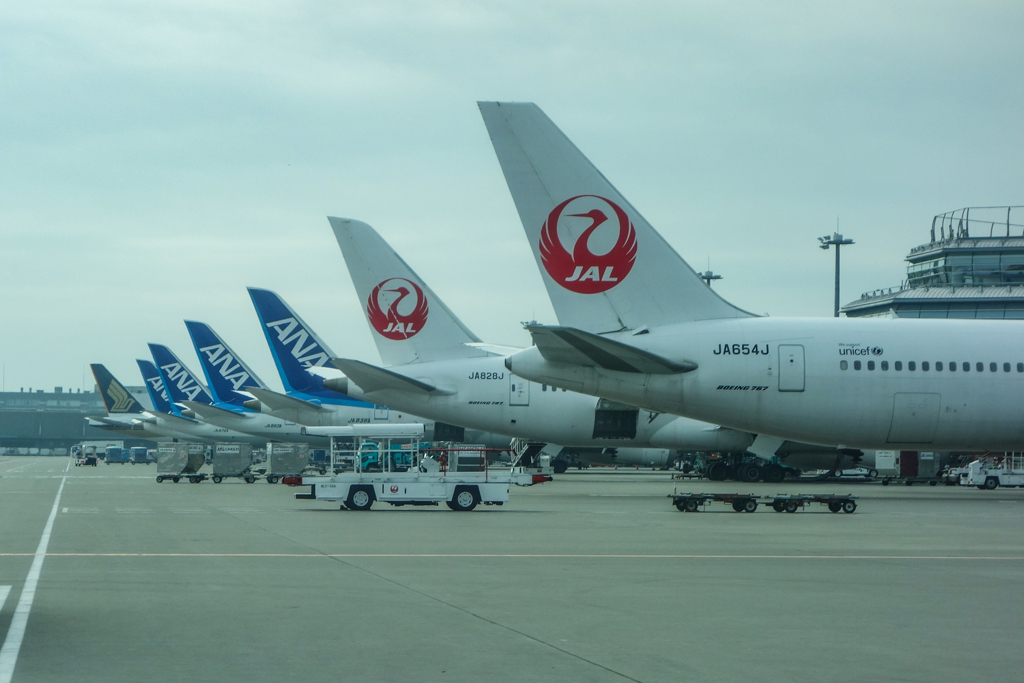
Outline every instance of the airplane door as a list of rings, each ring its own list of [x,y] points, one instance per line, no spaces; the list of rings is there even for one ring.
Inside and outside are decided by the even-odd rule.
[[[529,381],[509,373],[510,381],[510,391],[509,406],[529,406]]]
[[[940,393],[896,393],[894,397],[893,417],[887,441],[891,443],[930,443],[934,438],[938,423],[941,399]]]
[[[804,346],[800,345],[779,345],[779,370],[778,374],[779,380],[778,391],[783,392],[804,392],[805,386]]]
[[[374,411],[373,420],[387,420],[389,416],[388,414],[389,410],[386,406],[382,406],[374,405]]]

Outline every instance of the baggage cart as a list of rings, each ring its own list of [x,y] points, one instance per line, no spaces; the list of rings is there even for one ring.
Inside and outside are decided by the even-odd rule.
[[[181,442],[159,447],[157,460],[158,472],[156,479],[157,483],[161,483],[167,478],[177,484],[182,478],[186,478],[192,483],[199,483],[207,478],[207,474],[198,472],[205,463],[205,446],[202,444]]]
[[[254,483],[256,478],[252,471],[252,449],[251,444],[241,443],[218,443],[213,445],[212,464],[212,473],[211,478],[214,483],[218,484],[222,482],[224,478],[241,478],[248,483]]]

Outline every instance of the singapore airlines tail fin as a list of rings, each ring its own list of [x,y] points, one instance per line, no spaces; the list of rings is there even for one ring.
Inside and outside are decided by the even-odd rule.
[[[181,412],[176,405],[188,401],[212,404],[213,400],[206,388],[200,383],[198,379],[176,356],[167,346],[149,343],[149,348],[161,378],[170,398],[172,409],[177,414]]]
[[[420,362],[490,355],[486,351],[466,345],[481,342],[392,249],[373,228],[362,222],[345,218],[328,217],[344,257],[384,365],[389,366]]]
[[[90,366],[102,399],[108,414],[138,414],[143,412],[144,408],[120,382],[101,364],[91,364]]]
[[[159,373],[155,365],[150,361],[141,359],[137,359],[137,363],[146,385],[147,391],[156,411],[165,414],[173,414],[169,397]]]
[[[643,328],[695,320],[743,317],[752,315],[725,301],[706,285],[692,269],[542,111],[532,103],[479,102],[480,110],[560,324],[596,333]]]
[[[239,393],[249,387],[264,388],[267,387],[224,341],[207,324],[194,321],[184,321],[192,339],[194,347],[216,403],[225,403],[241,408],[246,401],[252,400],[250,396]]]

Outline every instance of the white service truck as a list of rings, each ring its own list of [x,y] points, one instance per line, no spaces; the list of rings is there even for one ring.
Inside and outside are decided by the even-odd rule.
[[[422,425],[371,425],[388,429],[392,433],[360,434],[368,425],[354,425],[345,433],[331,434],[331,455],[333,476],[301,476],[301,485],[310,487],[309,493],[294,494],[299,499],[341,501],[344,509],[368,511],[376,500],[396,506],[413,505],[436,505],[443,501],[451,510],[470,511],[479,504],[500,505],[508,501],[511,485],[528,486],[550,480],[550,460],[544,455],[540,467],[523,467],[518,464],[491,466],[486,449],[479,446],[463,446],[421,451],[418,437],[422,434]],[[418,426],[419,434],[412,433]]]
[[[972,462],[960,474],[960,486],[975,486],[980,489],[992,490],[1001,486],[1006,487],[1024,487],[1024,453],[1017,452],[998,455],[989,455],[983,456]]]

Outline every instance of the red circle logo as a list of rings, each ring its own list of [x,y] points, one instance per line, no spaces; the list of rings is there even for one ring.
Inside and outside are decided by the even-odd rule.
[[[552,210],[542,228],[539,246],[543,265],[550,276],[561,286],[576,293],[589,294],[604,292],[614,287],[628,275],[635,261],[637,247],[636,232],[625,211],[618,205],[605,198],[594,195],[579,195],[565,200]],[[564,245],[560,234],[577,235],[570,253]]]
[[[427,319],[428,309],[426,297],[419,286],[405,278],[392,278],[379,283],[371,292],[367,304],[367,315],[371,325],[382,336],[394,340],[403,340],[412,337],[422,329]]]
[[[399,491],[399,487],[396,485],[391,485],[390,489],[391,493],[395,494]]]

